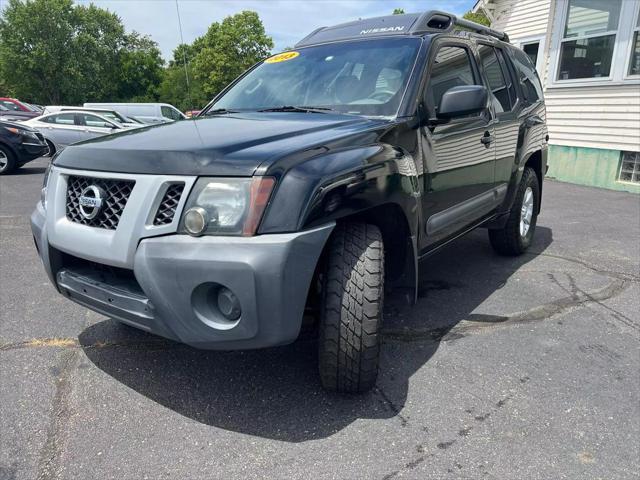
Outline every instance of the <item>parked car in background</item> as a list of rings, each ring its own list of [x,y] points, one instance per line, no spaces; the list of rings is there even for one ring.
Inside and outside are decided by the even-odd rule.
[[[30,110],[25,110],[21,109],[18,105],[6,99],[0,101],[0,120],[19,121],[27,120],[36,117],[40,115],[40,113]]]
[[[44,110],[44,107],[40,105],[28,103],[25,103],[23,102],[25,106],[26,106],[32,110],[41,114],[43,114]]]
[[[35,110],[31,107],[26,103],[14,98],[6,97],[0,97],[0,103],[6,107],[11,110],[19,110],[29,112]]]
[[[189,118],[195,117],[199,114],[201,110],[189,110],[185,112],[185,115]]]
[[[23,165],[30,161],[47,154],[48,147],[41,133],[30,127],[22,123],[18,123],[0,120],[0,175],[6,174]]]
[[[50,155],[54,154],[58,151],[73,143],[125,130],[125,127],[97,113],[85,111],[66,111],[45,115],[23,122],[27,125],[34,128],[43,134],[44,138],[48,145]]]
[[[108,119],[125,127],[139,127],[144,123],[138,120],[133,120],[121,114],[115,110],[99,108],[91,108],[67,106],[46,106],[44,109],[43,114],[49,114],[64,111],[84,111],[93,112],[103,116]]]
[[[187,118],[184,114],[170,104],[162,103],[85,103],[83,108],[98,108],[114,110],[127,117],[134,116],[138,119],[148,124],[161,123],[185,119]]]

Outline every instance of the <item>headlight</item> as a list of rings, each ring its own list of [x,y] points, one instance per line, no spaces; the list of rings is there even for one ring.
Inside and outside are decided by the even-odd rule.
[[[36,141],[38,143],[42,143],[40,139],[38,137],[35,132],[28,131],[24,130],[22,133],[23,137],[28,140],[32,141]]]
[[[43,207],[46,210],[47,205],[46,198],[48,184],[49,176],[50,176],[51,164],[49,164],[46,169],[45,172],[43,181],[43,185],[41,189],[41,198],[40,200]]]
[[[35,132],[30,131],[22,128],[10,127],[6,127],[6,130],[16,135],[21,135],[24,139],[40,141],[35,133]]]
[[[237,235],[250,236],[255,234],[275,182],[272,177],[228,178],[203,177],[199,179],[194,186],[186,203],[185,208],[181,221],[181,231],[197,237],[204,234],[215,235]]]

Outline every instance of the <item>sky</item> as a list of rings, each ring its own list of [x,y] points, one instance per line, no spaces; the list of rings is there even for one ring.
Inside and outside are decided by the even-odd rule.
[[[460,15],[471,9],[476,0],[272,0],[178,0],[184,40],[187,44],[206,32],[210,24],[242,10],[252,10],[258,12],[268,34],[273,38],[275,45],[274,51],[279,51],[294,44],[317,27],[332,25],[361,18],[391,14],[394,8],[402,8],[408,13],[436,9]],[[175,0],[91,0],[76,0],[76,3],[91,3],[116,13],[122,20],[128,32],[132,30],[148,35],[158,43],[165,60],[171,59],[173,50],[180,42],[180,37]]]

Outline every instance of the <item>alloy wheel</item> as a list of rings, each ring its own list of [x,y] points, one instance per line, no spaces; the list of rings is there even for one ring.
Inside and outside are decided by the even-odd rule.
[[[521,209],[520,226],[519,228],[521,237],[525,237],[529,231],[531,224],[532,216],[533,218],[534,200],[533,191],[531,187],[527,187],[524,194]]]

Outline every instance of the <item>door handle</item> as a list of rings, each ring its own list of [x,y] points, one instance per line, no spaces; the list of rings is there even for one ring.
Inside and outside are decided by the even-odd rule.
[[[483,144],[488,148],[493,141],[494,140],[494,136],[490,134],[490,132],[489,131],[485,131],[484,135],[481,138],[481,143]]]

